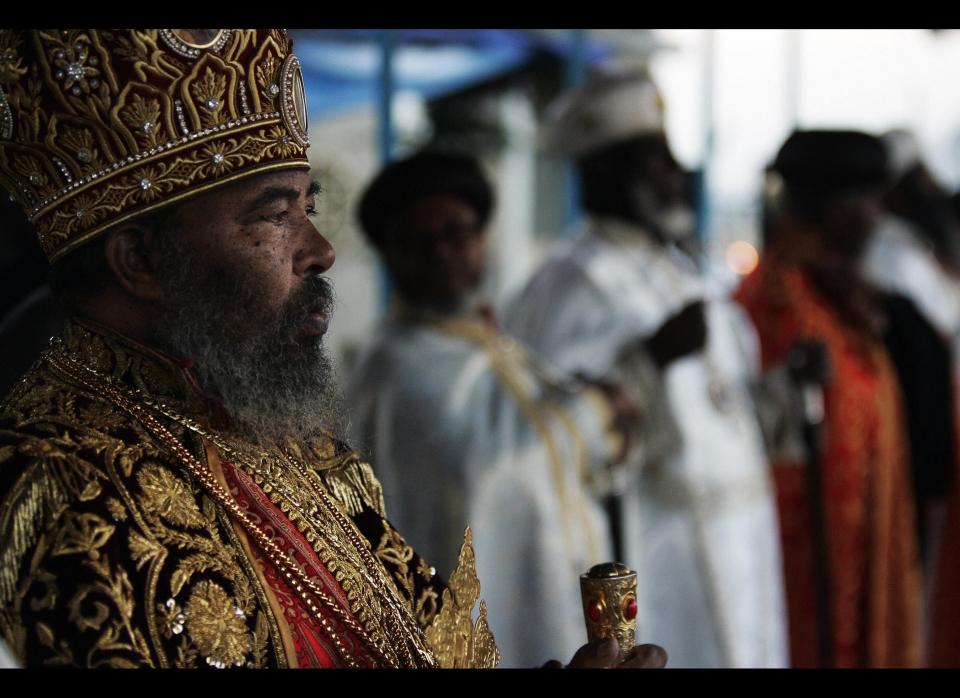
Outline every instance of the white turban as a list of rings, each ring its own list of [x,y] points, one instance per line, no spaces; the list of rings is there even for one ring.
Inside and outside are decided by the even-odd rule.
[[[907,130],[898,129],[890,131],[882,137],[888,153],[890,170],[895,182],[901,179],[910,169],[922,163],[922,156],[919,144],[915,136]]]
[[[560,96],[547,110],[544,145],[549,149],[565,156],[578,157],[601,147],[636,136],[664,133],[664,107],[661,95],[646,70],[630,68],[603,71],[591,76],[579,87]]]

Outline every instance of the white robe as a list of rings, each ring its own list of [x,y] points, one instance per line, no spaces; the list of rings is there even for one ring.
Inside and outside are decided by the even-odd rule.
[[[507,312],[506,329],[566,375],[618,376],[627,382],[646,413],[641,441],[623,498],[626,563],[637,570],[640,583],[638,642],[653,642],[666,647],[672,667],[785,667],[788,662],[784,598],[777,514],[759,425],[749,387],[760,371],[756,335],[744,312],[724,298],[710,298],[706,304],[707,350],[675,361],[661,374],[637,346],[684,306],[707,295],[692,263],[678,251],[662,247],[617,222],[595,222],[591,231],[560,247],[535,275]]]
[[[882,219],[870,241],[864,256],[863,267],[868,278],[882,289],[900,294],[912,300],[919,310],[951,343],[955,351],[960,343],[960,280],[946,271],[937,259],[929,244],[925,243],[909,222],[888,213]]]
[[[388,516],[410,543],[444,578],[453,571],[466,524],[472,528],[479,580],[504,667],[535,667],[552,658],[566,662],[586,640],[578,577],[595,564],[611,560],[606,515],[585,488],[584,481],[607,460],[609,447],[606,429],[607,416],[593,394],[562,389],[530,367],[519,344],[489,330],[479,321],[456,320],[448,325],[410,320],[395,314],[387,319],[359,362],[351,386],[354,444],[367,454],[383,484]]]

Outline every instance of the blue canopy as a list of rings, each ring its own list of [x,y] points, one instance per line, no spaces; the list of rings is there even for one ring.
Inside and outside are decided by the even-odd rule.
[[[452,93],[521,68],[539,53],[548,52],[564,60],[571,50],[571,43],[562,36],[546,35],[527,30],[489,30],[475,29],[453,30],[427,29],[370,30],[319,30],[297,29],[290,32],[295,42],[296,53],[301,61],[311,117],[320,119],[365,104],[376,104],[380,94],[380,77],[383,37],[388,30],[393,46],[393,89],[412,90],[429,99]],[[606,59],[610,51],[597,42],[585,42],[583,60],[590,65]]]

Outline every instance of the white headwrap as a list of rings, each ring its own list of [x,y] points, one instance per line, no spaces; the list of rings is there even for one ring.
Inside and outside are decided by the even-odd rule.
[[[894,180],[898,180],[911,169],[922,162],[922,155],[919,143],[914,135],[909,131],[902,129],[888,131],[882,138],[887,148],[890,170]]]
[[[618,68],[596,73],[587,79],[583,85],[560,96],[546,111],[545,147],[565,156],[577,157],[606,145],[635,136],[664,133],[664,107],[662,97],[646,70],[634,68]]]

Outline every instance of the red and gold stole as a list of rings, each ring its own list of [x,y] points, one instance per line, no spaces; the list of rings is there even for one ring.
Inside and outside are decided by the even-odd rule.
[[[309,611],[301,599],[281,577],[274,565],[257,545],[250,542],[241,527],[235,525],[235,530],[254,566],[278,623],[290,668],[320,668],[343,667],[342,662],[327,632]],[[211,468],[241,508],[260,529],[306,572],[308,576],[333,598],[350,617],[355,619],[341,585],[319,559],[311,546],[297,528],[269,498],[247,473],[228,462],[209,457]],[[325,619],[360,667],[376,667],[376,663],[359,639],[327,609],[323,609]]]
[[[796,339],[817,339],[826,345],[832,374],[825,392],[825,442],[821,457],[823,510],[826,521],[829,601],[833,628],[833,658],[836,667],[916,667],[922,663],[921,617],[922,587],[913,523],[913,505],[904,420],[896,377],[883,346],[841,320],[800,269],[764,264],[745,280],[736,296],[751,316],[760,337],[764,369],[782,363]],[[780,517],[792,665],[804,667],[817,665],[819,620],[815,594],[814,559],[807,473],[803,463],[778,461],[772,464]]]

